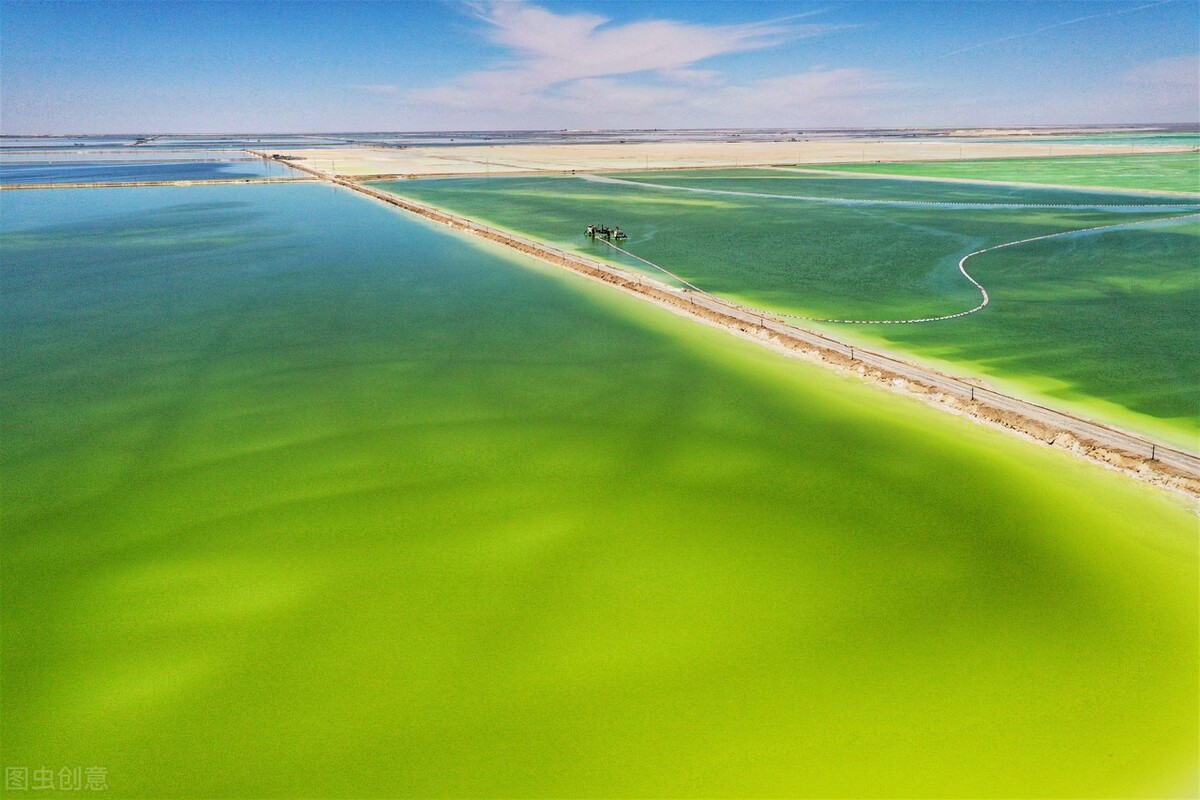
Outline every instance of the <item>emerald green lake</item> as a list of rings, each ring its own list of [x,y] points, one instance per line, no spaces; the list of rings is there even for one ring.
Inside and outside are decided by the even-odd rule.
[[[917,176],[958,179],[975,179],[1043,184],[1059,184],[1130,189],[1200,193],[1200,152],[1168,153],[1108,155],[1021,159],[991,159],[917,163],[852,164],[831,166],[812,165],[811,169],[825,169],[886,175]],[[1197,146],[1197,137],[1193,135],[1170,144]]]
[[[1178,501],[1126,479],[752,345],[608,289],[450,234],[341,189],[309,184],[5,192],[3,198],[0,342],[3,763],[18,766],[105,766],[112,797],[675,796],[1188,796],[1197,790],[1198,595],[1196,517]]]
[[[941,316],[977,306],[981,294],[958,271],[958,260],[977,249],[1066,231],[1190,215],[1199,207],[1177,198],[808,175],[782,170],[744,169],[636,173],[614,176],[633,183],[604,183],[580,178],[530,177],[404,181],[379,184],[384,188],[635,269],[650,270],[600,244],[589,244],[581,232],[591,221],[619,225],[630,234],[626,248],[708,291],[759,308],[810,317],[880,320]],[[832,334],[914,355],[957,373],[975,375],[1004,388],[1196,449],[1200,438],[1200,286],[1200,224],[1192,220],[1045,240],[972,258],[969,271],[988,288],[992,303],[977,315],[921,325],[829,325]],[[788,197],[846,198],[846,203]]]

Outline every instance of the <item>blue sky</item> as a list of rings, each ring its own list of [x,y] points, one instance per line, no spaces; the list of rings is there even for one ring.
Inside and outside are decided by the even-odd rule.
[[[0,130],[5,133],[266,132],[561,128],[968,126],[1200,121],[1200,4],[1194,0],[954,1],[730,2],[539,2],[519,0],[352,2],[4,2],[0,2]]]

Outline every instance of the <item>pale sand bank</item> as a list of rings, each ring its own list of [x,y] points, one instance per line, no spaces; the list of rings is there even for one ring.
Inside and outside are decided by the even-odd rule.
[[[298,164],[323,173],[352,177],[375,175],[411,176],[501,174],[532,172],[610,171],[616,170],[729,167],[737,166],[972,159],[1173,152],[1176,148],[1086,144],[1049,144],[931,141],[884,141],[871,142],[855,141],[767,142],[686,142],[560,145],[503,145],[415,148],[352,147],[263,152],[303,158]]]

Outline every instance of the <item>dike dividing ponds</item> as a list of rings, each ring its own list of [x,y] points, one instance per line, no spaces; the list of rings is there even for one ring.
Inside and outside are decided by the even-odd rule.
[[[291,160],[279,161],[312,177],[305,179],[255,178],[191,183],[262,183],[320,179],[462,232],[467,233],[617,288],[790,355],[800,355],[959,414],[1009,430],[1126,473],[1138,479],[1200,498],[1200,455],[1169,444],[1017,397],[886,353],[862,347],[791,323],[771,312],[742,306],[689,287],[677,288],[640,274],[472,220],[415,200],[373,188],[360,181],[328,174]],[[273,160],[266,152],[245,151],[264,160]],[[189,182],[165,182],[150,185],[177,185]],[[61,183],[43,188],[64,188]]]
[[[1200,455],[1157,441],[1016,397],[880,352],[864,348],[789,323],[769,312],[748,308],[685,288],[679,289],[635,273],[471,220],[429,205],[338,177],[331,182],[458,230],[486,239],[624,290],[785,351],[801,351],[834,366],[958,412],[1021,433],[1129,473],[1141,479],[1200,497]]]

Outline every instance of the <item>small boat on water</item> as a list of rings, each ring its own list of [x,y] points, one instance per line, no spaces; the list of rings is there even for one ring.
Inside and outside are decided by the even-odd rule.
[[[628,238],[626,234],[618,227],[614,228],[610,228],[604,225],[588,225],[585,234],[591,239],[600,238],[606,240],[624,240]]]

